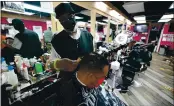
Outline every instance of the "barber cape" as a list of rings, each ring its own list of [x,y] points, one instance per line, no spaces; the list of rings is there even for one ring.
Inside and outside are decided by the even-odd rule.
[[[59,106],[126,106],[126,104],[121,101],[116,95],[111,92],[106,91],[103,87],[101,87],[90,89],[86,87],[81,84],[80,83],[77,79],[75,75],[73,75],[72,79],[68,82],[63,84],[60,88],[60,94],[58,99],[59,101]]]

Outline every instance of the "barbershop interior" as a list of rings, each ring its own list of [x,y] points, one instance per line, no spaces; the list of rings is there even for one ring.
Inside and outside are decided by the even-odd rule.
[[[1,53],[1,63],[0,67],[1,85],[1,106],[174,106],[174,1],[13,1],[1,1]]]

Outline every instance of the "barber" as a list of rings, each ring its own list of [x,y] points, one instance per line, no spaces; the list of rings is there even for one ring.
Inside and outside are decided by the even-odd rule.
[[[59,78],[63,78],[62,77],[68,80],[72,76],[73,72],[72,71],[76,69],[78,64],[79,60],[78,58],[82,57],[82,56],[91,52],[93,52],[93,36],[86,30],[78,29],[76,25],[74,10],[73,9],[69,3],[60,3],[55,9],[56,17],[64,28],[64,30],[57,34],[54,34],[51,43],[52,45],[50,58],[51,64],[51,68],[55,69],[56,70],[63,70],[65,71],[60,71]]]

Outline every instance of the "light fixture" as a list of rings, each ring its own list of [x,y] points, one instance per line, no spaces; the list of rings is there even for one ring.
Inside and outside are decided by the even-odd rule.
[[[95,2],[95,7],[100,10],[105,11],[107,10],[107,5],[105,3],[101,2]]]
[[[86,24],[86,22],[80,21],[78,21],[77,24],[79,26],[85,26]]]
[[[141,20],[143,21],[146,20],[145,17],[146,16],[134,16],[134,20],[138,21],[142,21]]]
[[[121,15],[120,14],[117,18],[122,21],[124,21],[125,18]]]
[[[167,22],[171,20],[172,19],[161,19],[157,22]]]
[[[111,16],[116,17],[120,15],[119,13],[114,10],[110,10],[109,13]]]
[[[138,23],[146,23],[146,20],[142,20],[144,21],[135,21]]]
[[[174,7],[174,1],[169,8],[169,9],[173,9]]]
[[[91,27],[91,23],[90,25],[88,22],[87,27]]]
[[[129,13],[135,13],[144,12],[145,11],[144,6],[144,2],[137,2],[133,1],[135,2],[128,2],[123,5],[123,8]]]
[[[174,14],[167,14],[169,15],[164,15],[160,18],[163,19],[169,19],[174,18]]]
[[[65,3],[71,3],[69,2],[62,2]]]
[[[0,10],[13,13],[28,15],[33,15],[35,13],[27,12],[21,12],[10,10],[3,8]]]
[[[75,16],[75,19],[83,19],[83,17]]]
[[[28,4],[24,3],[24,8],[33,10],[41,12],[50,13],[54,13],[53,9],[46,9],[36,6],[35,6]]]
[[[111,23],[116,25],[118,23],[112,20],[110,20],[110,24]],[[103,21],[108,22],[108,19],[103,19]]]
[[[109,13],[110,15],[117,19],[121,21],[124,21],[124,17],[118,13],[118,12],[114,10],[110,10]]]
[[[98,21],[95,23],[102,25],[106,25],[108,23],[98,22]]]

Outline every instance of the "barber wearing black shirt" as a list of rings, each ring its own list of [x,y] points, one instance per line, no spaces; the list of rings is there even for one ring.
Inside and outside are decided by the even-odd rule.
[[[64,28],[64,30],[57,34],[54,34],[54,35],[51,42],[52,46],[51,54],[50,59],[52,62],[51,67],[56,70],[63,70],[65,71],[60,71],[59,77],[67,79],[71,76],[72,76],[72,71],[76,69],[78,62],[78,58],[93,51],[93,38],[91,34],[86,30],[82,30],[77,28],[76,25],[75,17],[74,13],[75,13],[73,9],[69,3],[60,3],[55,9],[56,17]]]

